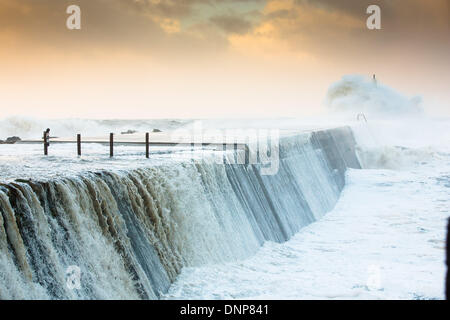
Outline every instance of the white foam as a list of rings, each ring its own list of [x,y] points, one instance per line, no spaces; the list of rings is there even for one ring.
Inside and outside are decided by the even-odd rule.
[[[358,146],[358,154],[364,169],[347,171],[347,184],[335,208],[320,220],[304,228],[289,241],[282,244],[267,242],[255,256],[237,263],[222,264],[184,269],[165,298],[170,299],[443,299],[445,278],[445,243],[447,219],[450,215],[450,151],[450,121],[422,117],[403,121],[388,119],[374,121],[370,117],[368,123],[354,123],[353,128]]]
[[[47,128],[51,128],[51,136],[58,137],[75,137],[79,132],[85,136],[102,136],[111,132],[116,133],[125,132],[129,130],[134,130],[143,132],[150,131],[154,129],[159,129],[164,131],[173,129],[190,122],[187,120],[167,119],[155,120],[105,120],[83,119],[72,118],[68,119],[49,119],[20,116],[14,116],[0,119],[0,139],[5,139],[10,136],[18,136],[23,139],[38,139],[42,137],[43,131]]]
[[[347,185],[335,209],[319,221],[304,228],[289,241],[283,244],[267,243],[255,256],[240,262],[185,269],[170,289],[166,299],[423,299],[444,299],[445,266],[444,261],[446,219],[449,215],[450,199],[448,195],[450,184],[450,157],[425,165],[418,166],[408,171],[376,170],[352,170],[348,172]]]
[[[417,115],[423,112],[421,105],[421,98],[417,96],[412,98],[407,97],[393,89],[380,83],[376,83],[360,75],[346,75],[339,81],[330,86],[327,93],[326,102],[329,108],[334,111],[341,113],[348,113],[355,115],[358,113],[364,113],[372,117],[379,116],[394,116]]]

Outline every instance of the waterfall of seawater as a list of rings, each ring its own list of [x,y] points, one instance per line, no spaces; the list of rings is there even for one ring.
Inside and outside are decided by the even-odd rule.
[[[283,138],[280,143],[280,160],[278,173],[274,175],[261,175],[260,165],[218,164],[208,160],[179,162],[126,171],[107,171],[81,174],[76,177],[46,181],[24,180],[0,185],[0,299],[156,299],[167,290],[182,268],[244,259],[255,253],[264,241],[285,242],[302,227],[316,220],[333,208],[345,183],[345,171],[347,167],[359,168],[359,164],[354,151],[355,142],[350,128],[340,128]],[[68,269],[79,268],[81,276],[77,289],[70,285]]]

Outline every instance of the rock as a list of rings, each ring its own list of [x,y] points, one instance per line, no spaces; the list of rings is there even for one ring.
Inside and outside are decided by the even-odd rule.
[[[13,144],[17,142],[17,141],[21,141],[21,138],[16,136],[11,136],[13,137],[8,137],[5,142],[6,143]]]
[[[136,130],[128,130],[124,132],[122,132],[120,133],[124,135],[125,134],[133,134],[137,132]]]
[[[162,131],[158,129],[154,129],[151,131],[155,133],[156,132],[162,132]]]

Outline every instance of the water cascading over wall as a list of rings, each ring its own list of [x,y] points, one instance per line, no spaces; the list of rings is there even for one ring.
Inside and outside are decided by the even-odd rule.
[[[166,292],[183,267],[191,267],[237,260],[252,256],[265,241],[284,242],[304,226],[318,219],[333,208],[345,183],[345,169],[360,167],[355,152],[355,143],[351,129],[345,127],[282,138],[280,145],[280,163],[277,175],[260,175],[260,165],[218,164],[206,160],[173,163],[126,171],[107,171],[81,174],[76,177],[42,181],[18,181],[0,185],[0,299],[156,299]],[[82,272],[78,289],[68,285],[69,272],[74,266]]]

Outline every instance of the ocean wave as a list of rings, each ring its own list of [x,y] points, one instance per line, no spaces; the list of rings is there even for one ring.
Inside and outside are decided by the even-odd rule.
[[[398,116],[403,116],[407,115],[411,116],[423,114],[422,99],[418,96],[409,98],[389,87],[373,80],[372,81],[360,75],[346,75],[339,81],[331,85],[328,90],[326,98],[326,104],[332,111],[340,113],[350,113],[356,116],[357,113],[363,113],[371,117]]]

